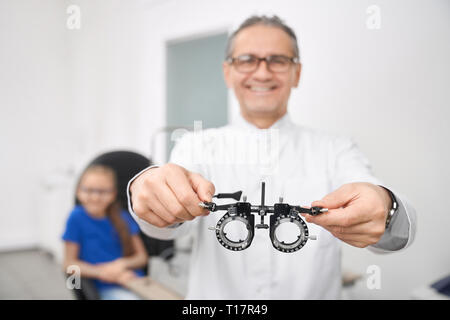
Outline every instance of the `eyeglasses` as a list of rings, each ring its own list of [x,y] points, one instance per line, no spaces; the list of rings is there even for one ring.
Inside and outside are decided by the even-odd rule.
[[[232,58],[232,56],[226,60],[235,67],[238,72],[245,73],[249,73],[253,72],[257,70],[261,61],[265,61],[269,71],[277,73],[287,72],[291,65],[299,62],[298,58],[294,57],[289,57],[282,55],[272,55],[262,58],[257,57],[253,55],[247,54]]]
[[[90,188],[81,186],[80,189],[81,192],[86,194],[90,196],[96,194],[97,194],[101,197],[104,197],[111,194],[116,190],[112,189],[102,189]]]

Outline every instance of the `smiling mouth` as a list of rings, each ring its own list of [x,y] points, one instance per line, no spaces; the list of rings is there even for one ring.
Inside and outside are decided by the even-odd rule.
[[[263,93],[265,92],[269,92],[274,90],[278,87],[276,86],[269,86],[271,87],[265,86],[246,86],[246,88],[253,92]]]

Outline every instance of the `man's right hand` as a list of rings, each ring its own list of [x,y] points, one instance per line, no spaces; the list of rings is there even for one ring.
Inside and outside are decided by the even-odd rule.
[[[161,167],[149,169],[135,179],[130,186],[132,208],[138,217],[157,227],[166,227],[172,224],[194,219],[195,217],[208,215],[209,211],[200,207],[198,204],[203,201],[211,202],[215,191],[214,185],[199,174],[191,172],[175,164],[170,163]]]

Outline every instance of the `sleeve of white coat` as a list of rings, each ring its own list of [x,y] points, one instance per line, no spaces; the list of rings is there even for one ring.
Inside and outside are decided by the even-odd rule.
[[[399,209],[391,221],[390,225],[378,243],[368,247],[372,251],[379,253],[386,253],[401,250],[407,248],[414,240],[416,228],[416,214],[415,210],[405,197],[373,176],[370,164],[368,160],[353,141],[345,138],[339,138],[332,143],[331,150],[332,155],[329,168],[332,179],[332,185],[333,191],[344,184],[354,182],[367,182],[383,186],[392,191],[397,199],[399,205]]]
[[[147,235],[156,239],[167,240],[173,239],[184,236],[189,233],[196,223],[199,218],[197,218],[192,221],[182,223],[178,223],[168,227],[162,228],[155,226],[140,218],[134,212],[131,199],[130,186],[133,181],[143,173],[159,166],[155,166],[151,166],[145,169],[132,178],[128,183],[127,187],[128,207],[130,213],[137,223],[142,231]],[[185,134],[175,146],[171,154],[170,162],[180,165],[190,171],[198,172],[201,168],[191,161],[193,159],[192,155],[193,151],[190,137],[190,134]]]

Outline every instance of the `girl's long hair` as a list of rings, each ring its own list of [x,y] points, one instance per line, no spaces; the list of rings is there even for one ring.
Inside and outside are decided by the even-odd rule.
[[[123,256],[131,256],[134,252],[130,234],[129,231],[128,226],[121,216],[121,207],[118,200],[116,195],[116,199],[108,206],[107,211],[107,216],[110,220],[114,228],[117,232],[119,236],[120,241],[122,248]],[[113,169],[104,165],[94,164],[88,166],[82,173],[79,178],[77,183],[76,190],[78,190],[82,179],[87,173],[92,172],[100,172],[105,174],[110,175],[114,183],[114,187],[117,192],[118,186],[117,175]],[[81,204],[81,203],[75,194],[75,200],[76,204]]]

